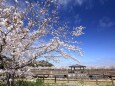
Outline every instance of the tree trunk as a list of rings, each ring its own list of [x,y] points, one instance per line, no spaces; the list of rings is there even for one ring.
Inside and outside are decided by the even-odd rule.
[[[9,73],[6,73],[6,78],[7,82],[6,80],[6,86],[10,86],[10,81],[9,83],[10,75]]]
[[[6,86],[14,86],[14,76],[15,74],[14,73],[10,74],[11,73],[6,73],[7,83],[6,81]]]

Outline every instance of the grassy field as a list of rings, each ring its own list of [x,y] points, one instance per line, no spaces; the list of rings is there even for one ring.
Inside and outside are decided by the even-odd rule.
[[[67,79],[57,79],[56,84],[54,79],[50,80],[52,79],[45,79],[44,82],[46,85],[47,86],[112,86],[112,84],[111,80],[98,80],[98,82],[95,81],[97,80],[80,80],[72,79],[68,81]],[[114,81],[114,83],[115,83],[115,82]]]
[[[24,81],[23,84],[22,83],[22,82],[19,83],[21,84],[23,85],[19,85],[20,86],[113,86],[111,80],[98,80],[98,82],[95,81],[97,80],[84,80],[78,79],[80,80],[76,79],[69,79],[71,80],[64,79],[60,79],[58,78],[55,83],[55,79],[51,78],[53,79],[49,78],[46,78],[48,79],[44,79],[44,81],[41,79],[37,80],[37,83],[36,81],[35,83],[36,79],[32,80],[24,80],[22,79],[21,81]],[[1,85],[0,83],[0,86],[4,86],[6,85]],[[29,82],[28,85],[27,84],[27,82]],[[17,86],[19,86],[17,85],[15,85]],[[114,82],[115,84],[115,81]]]

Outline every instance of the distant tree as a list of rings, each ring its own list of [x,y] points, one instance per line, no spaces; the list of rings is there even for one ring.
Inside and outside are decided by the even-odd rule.
[[[50,67],[55,66],[53,64],[48,62],[49,61],[42,60],[41,61],[37,61],[29,65],[29,66],[36,67]]]
[[[7,1],[9,0],[1,0],[0,3],[0,58],[2,63],[4,63],[4,69],[7,74],[7,86],[9,86],[9,83],[11,84],[10,86],[13,86],[14,80],[14,76],[16,73],[16,71],[20,70],[20,71],[25,67],[31,64],[37,59],[42,57],[43,58],[47,58],[53,60],[57,60],[55,59],[59,57],[63,57],[67,58],[68,57],[76,60],[76,58],[72,57],[73,56],[66,51],[69,50],[82,54],[81,52],[81,48],[78,47],[77,41],[74,41],[73,38],[83,34],[82,29],[83,31],[83,27],[82,26],[78,27],[72,31],[68,31],[65,25],[61,26],[59,21],[58,20],[58,9],[59,5],[58,5],[56,0],[25,0],[27,1],[24,0],[23,3],[20,3],[21,0],[11,0],[12,2]],[[12,61],[7,61],[3,58],[10,58],[11,60]],[[22,4],[26,7],[20,8]],[[11,83],[8,81],[11,80]]]

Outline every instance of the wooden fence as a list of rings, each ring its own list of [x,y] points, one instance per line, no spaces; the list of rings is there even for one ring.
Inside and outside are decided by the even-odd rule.
[[[64,85],[65,84],[73,82],[77,82],[77,83],[73,85],[66,85],[68,86],[81,86],[79,85],[75,85],[79,83],[78,82],[82,84],[85,82],[86,83],[95,83],[96,86],[98,85],[99,86],[101,82],[102,83],[105,84],[105,82],[108,82],[111,86],[115,86],[114,82],[115,78],[115,71],[105,70],[85,70],[82,74],[81,72],[77,70],[73,73],[68,73],[69,70],[65,69],[57,69],[55,70],[40,70],[34,71],[33,69],[34,74],[39,78],[42,78],[44,82],[48,83],[46,82],[48,82],[49,86],[51,85],[49,84],[63,84],[63,85],[59,85],[62,86],[67,86],[65,85]],[[58,83],[60,82],[67,82],[65,83]],[[83,86],[88,86],[86,85],[80,85]],[[49,83],[50,81],[54,83]],[[103,86],[107,86],[105,85],[100,85]],[[64,77],[59,77],[62,76]],[[93,84],[92,86],[94,86]]]

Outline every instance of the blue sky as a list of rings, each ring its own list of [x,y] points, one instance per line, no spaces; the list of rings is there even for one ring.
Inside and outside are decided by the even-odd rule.
[[[61,9],[59,14],[61,18],[59,19],[62,21],[66,21],[70,22],[68,24],[71,29],[76,26],[82,25],[83,26],[87,28],[84,31],[85,34],[81,36],[78,38],[76,39],[82,42],[80,45],[84,52],[84,56],[82,57],[78,56],[76,57],[80,60],[80,64],[82,64],[90,66],[95,66],[93,65],[100,66],[115,66],[115,29],[115,4],[114,6],[115,0],[59,0],[61,4]],[[72,60],[64,60],[64,63],[63,61],[59,64],[64,65],[68,65],[74,64],[78,63]],[[59,65],[58,63],[55,65]]]
[[[81,42],[81,43],[79,46],[83,49],[84,53],[84,55],[83,57],[77,56],[73,54],[73,56],[74,56],[80,60],[80,64],[91,66],[115,66],[115,29],[115,0],[59,0],[59,1],[61,4],[60,8],[59,6],[59,11],[60,23],[63,22],[67,22],[70,29],[71,31],[74,27],[83,25],[82,26],[86,27],[84,31],[85,34],[75,39],[77,40]],[[67,66],[79,63],[75,61],[70,59],[64,59],[62,58],[60,63],[56,63],[54,62],[52,63],[56,66]]]

